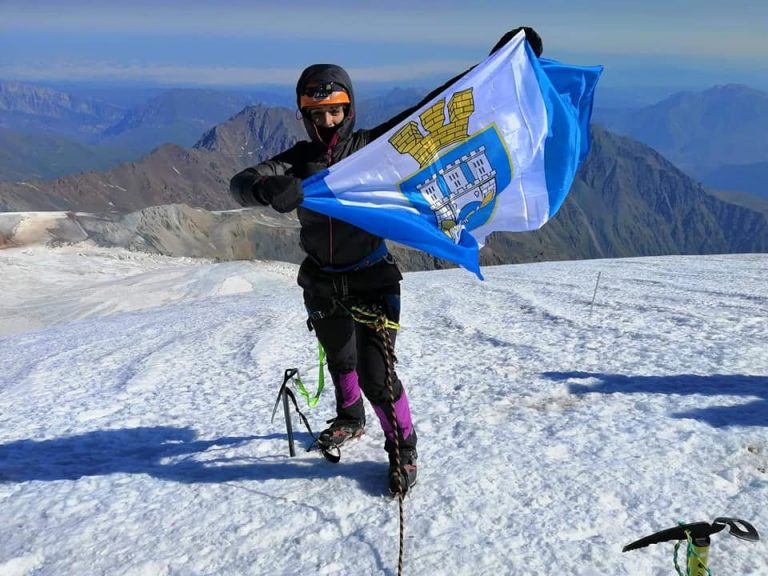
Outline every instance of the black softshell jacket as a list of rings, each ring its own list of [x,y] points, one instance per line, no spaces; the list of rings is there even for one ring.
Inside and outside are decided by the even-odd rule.
[[[306,85],[333,82],[344,87],[349,94],[351,103],[344,120],[326,143],[318,129],[308,118],[304,117],[304,125],[311,140],[299,142],[289,149],[268,160],[240,172],[232,178],[230,188],[235,200],[245,206],[261,200],[254,194],[250,193],[254,185],[262,176],[289,175],[304,179],[329,167],[360,149],[386,132],[463,75],[459,75],[425,97],[420,103],[372,129],[354,131],[355,115],[355,101],[351,80],[344,69],[336,65],[318,64],[306,69],[297,83],[297,103]],[[342,269],[358,263],[381,246],[383,239],[346,222],[300,207],[296,211],[302,228],[300,234],[302,248],[319,269]]]

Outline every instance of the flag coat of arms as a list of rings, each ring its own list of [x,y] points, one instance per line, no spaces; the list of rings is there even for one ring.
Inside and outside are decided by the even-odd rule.
[[[594,90],[602,68],[563,65],[555,61],[536,58],[521,33],[393,129],[342,161],[304,181],[303,207],[349,222],[374,234],[452,261],[479,275],[479,250],[488,234],[497,231],[528,231],[540,228],[557,212],[569,191],[577,169],[589,150],[589,125]]]

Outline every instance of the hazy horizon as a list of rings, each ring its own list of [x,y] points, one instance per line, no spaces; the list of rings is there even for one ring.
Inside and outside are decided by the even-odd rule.
[[[302,0],[285,7],[257,1],[225,0],[220,3],[167,1],[162,3],[140,0],[130,6],[104,6],[103,2],[78,0],[62,5],[45,0],[33,3],[10,0],[2,2],[3,19],[0,23],[0,78],[31,83],[84,83],[108,85],[120,83],[142,86],[204,86],[252,89],[256,87],[291,88],[303,66],[320,61],[333,62],[346,66],[357,85],[431,86],[482,60],[503,33],[519,25],[533,25],[544,38],[545,56],[571,64],[606,66],[600,86],[631,91],[634,87],[659,90],[703,89],[716,84],[742,83],[758,89],[768,90],[768,44],[765,40],[763,22],[768,21],[768,6],[735,0],[727,6],[713,0],[691,1],[661,0],[618,6],[605,0],[590,0],[576,6],[552,0],[545,0],[530,7],[516,8],[512,16],[505,2],[484,0],[468,5],[454,1],[413,3],[396,0],[383,9],[379,4],[358,3],[354,9],[332,0],[319,6]]]

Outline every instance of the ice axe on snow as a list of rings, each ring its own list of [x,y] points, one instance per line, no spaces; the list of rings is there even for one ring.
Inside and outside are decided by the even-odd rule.
[[[299,377],[299,370],[295,368],[285,369],[283,381],[280,387],[272,413],[271,422],[273,422],[279,405],[282,399],[289,449],[289,454],[292,458],[296,455],[289,401],[292,403],[302,422],[313,439],[313,444],[306,450],[308,451],[317,446],[326,460],[337,464],[340,460],[339,448],[332,449],[324,447],[313,432],[306,417],[300,410],[294,393],[289,386],[290,381],[295,382],[301,394],[306,397],[311,407],[316,403],[323,386],[322,377],[317,392],[314,398],[309,395]],[[321,362],[325,358],[321,355]]]
[[[735,518],[725,517],[718,517],[712,523],[702,522],[686,524],[682,523],[678,526],[660,531],[642,538],[625,546],[621,552],[626,552],[662,542],[677,541],[675,548],[675,567],[679,576],[705,576],[712,575],[707,565],[710,542],[710,536],[721,531],[728,525],[730,534],[740,539],[752,542],[759,541],[759,535],[756,529],[747,521]],[[685,573],[681,571],[676,558],[681,541],[687,541],[687,569]]]
[[[288,382],[298,373],[298,369],[294,368],[290,368],[285,370],[283,382],[279,390],[273,410],[271,420],[273,422],[279,404],[282,398],[289,448],[289,456],[295,457],[295,448],[292,423],[289,405],[289,397],[296,404],[295,397],[292,392],[287,386]]]

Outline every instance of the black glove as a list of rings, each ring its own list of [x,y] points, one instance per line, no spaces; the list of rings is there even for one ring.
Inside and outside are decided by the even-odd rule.
[[[283,175],[277,176],[264,176],[253,185],[255,195],[263,199],[277,211],[283,213],[289,212],[295,209],[300,205],[304,198],[302,180],[293,176]]]
[[[495,53],[497,51],[522,30],[524,30],[527,41],[538,58],[543,52],[543,41],[537,32],[532,27],[518,27],[504,34],[488,55]]]

